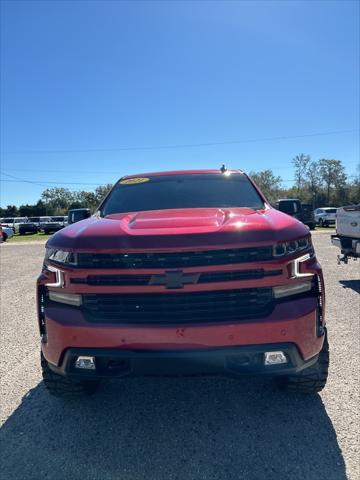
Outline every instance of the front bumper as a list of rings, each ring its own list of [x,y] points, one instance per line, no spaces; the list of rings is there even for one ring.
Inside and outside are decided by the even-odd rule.
[[[254,320],[245,320],[202,324],[157,326],[153,325],[135,325],[89,324],[78,308],[48,307],[45,312],[46,333],[42,335],[42,351],[47,361],[56,366],[61,366],[67,351],[72,348],[88,351],[92,349],[116,350],[120,355],[122,350],[140,352],[173,351],[177,352],[225,348],[250,347],[254,345],[283,344],[294,344],[298,349],[302,358],[308,360],[318,354],[322,347],[323,337],[317,335],[317,299],[308,297],[282,303],[276,307],[268,317]]]
[[[114,349],[83,349],[71,348],[66,351],[60,366],[48,365],[55,373],[77,379],[96,379],[113,377],[138,376],[180,376],[203,375],[225,375],[229,376],[246,375],[287,375],[296,373],[314,364],[317,360],[317,355],[307,361],[304,361],[295,345],[290,343],[257,345],[200,350],[180,351],[141,351]],[[285,353],[287,363],[275,365],[264,365],[264,354],[269,351],[281,351]],[[88,370],[76,368],[75,364],[77,357],[82,355],[95,357],[96,370]]]

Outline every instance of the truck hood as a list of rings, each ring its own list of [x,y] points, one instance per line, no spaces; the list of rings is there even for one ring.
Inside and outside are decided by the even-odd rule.
[[[308,234],[309,230],[299,221],[272,208],[267,207],[263,210],[255,210],[247,208],[210,208],[163,210],[110,215],[104,218],[95,216],[71,225],[54,234],[48,241],[47,246],[54,248],[60,248],[73,251],[104,251],[124,249],[129,250],[149,249],[158,250],[181,248],[213,248],[231,246],[267,245],[282,241],[291,240]]]

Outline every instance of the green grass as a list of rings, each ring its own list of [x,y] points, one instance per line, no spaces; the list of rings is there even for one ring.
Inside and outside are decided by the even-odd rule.
[[[45,241],[52,235],[46,235],[42,233],[30,234],[29,232],[28,234],[22,235],[17,234],[15,235],[11,238],[7,240],[7,243],[17,243],[22,242],[37,241],[41,240]]]

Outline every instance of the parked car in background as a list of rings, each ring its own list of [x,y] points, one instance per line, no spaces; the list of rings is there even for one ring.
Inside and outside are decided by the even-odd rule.
[[[24,217],[20,218],[16,218],[14,219],[13,228],[15,234],[18,234],[23,235],[27,233],[37,233],[38,229],[37,225],[34,223],[29,221],[27,217]]]
[[[28,221],[35,224],[37,227],[39,231],[40,228],[40,218],[42,217],[28,217]]]
[[[14,233],[19,233],[18,230],[19,230],[18,228],[20,224],[26,222],[28,220],[27,217],[15,217],[13,220],[12,229],[13,227]]]
[[[8,227],[13,229],[14,219],[14,217],[8,217],[4,218],[0,218],[0,222],[3,227]]]
[[[305,204],[303,203],[301,204],[302,212],[302,219],[301,221],[308,226],[312,230],[314,230],[316,225],[316,221],[315,221],[313,205],[309,204]]]
[[[13,229],[9,227],[3,226],[5,225],[0,225],[0,229],[2,234],[2,241],[6,242],[6,241],[14,235]]]
[[[337,209],[336,218],[336,234],[331,236],[331,240],[332,244],[340,248],[343,255],[343,257],[338,256],[338,263],[343,262],[348,263],[348,257],[356,258],[360,258],[360,204],[355,205],[345,206]]]
[[[89,209],[85,208],[79,208],[77,209],[72,209],[68,211],[68,224],[72,224],[90,217],[91,214]]]
[[[297,219],[306,225],[312,230],[315,229],[315,222],[314,213],[311,205],[306,204],[302,204],[299,199],[280,199],[275,203],[275,208]]]
[[[50,216],[42,216],[40,217],[39,218],[39,230],[42,231],[43,231],[43,226],[52,220]]]
[[[314,212],[315,219],[316,223],[317,224],[321,227],[326,227],[330,225],[335,225],[336,221],[336,208],[332,207],[323,207],[321,208],[317,208]]]
[[[55,232],[59,230],[65,226],[64,216],[53,216],[51,217],[46,217],[46,219],[45,220],[40,222],[40,227],[42,231],[46,234],[54,233]]]

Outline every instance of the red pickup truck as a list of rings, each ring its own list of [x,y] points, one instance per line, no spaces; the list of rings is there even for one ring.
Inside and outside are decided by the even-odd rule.
[[[309,230],[299,221],[273,208],[248,176],[243,171],[222,169],[149,173],[121,178],[101,204],[95,215],[60,230],[48,240],[43,268],[37,283],[38,319],[41,338],[41,362],[45,386],[53,395],[68,396],[94,392],[101,379],[137,375],[156,375],[265,374],[274,377],[279,386],[295,392],[316,393],[326,385],[329,354],[324,315],[324,285],[321,267],[316,259]]]

